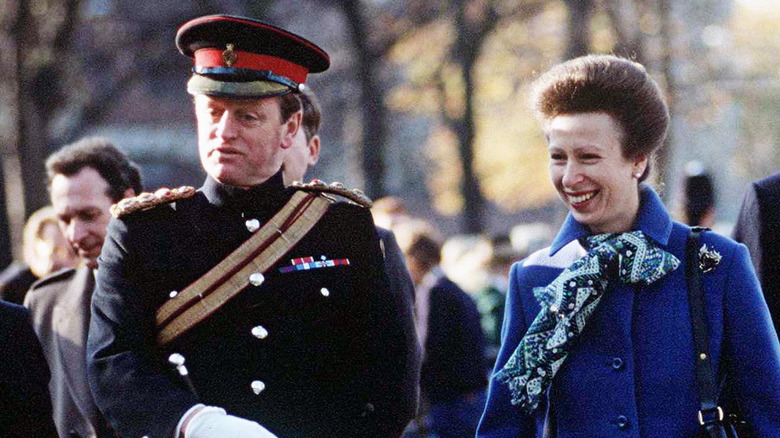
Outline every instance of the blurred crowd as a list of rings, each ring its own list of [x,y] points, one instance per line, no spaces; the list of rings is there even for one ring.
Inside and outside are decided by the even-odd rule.
[[[372,212],[376,224],[393,232],[404,255],[415,287],[415,319],[418,338],[423,349],[423,362],[420,382],[422,401],[418,416],[407,429],[404,436],[408,438],[437,437],[466,437],[474,435],[484,406],[488,379],[500,346],[502,323],[510,266],[533,252],[549,245],[555,229],[543,223],[519,224],[506,233],[493,235],[456,235],[445,237],[435,224],[419,217],[409,211],[401,197],[385,197],[375,201]]]
[[[717,189],[705,166],[693,161],[686,166],[679,206],[670,213],[648,180],[655,151],[664,143],[670,115],[661,91],[641,64],[612,55],[586,55],[557,65],[534,82],[534,107],[548,141],[551,181],[568,213],[562,224],[535,223],[509,224],[497,234],[447,235],[434,223],[409,210],[402,196],[371,200],[339,183],[301,182],[320,154],[320,110],[305,75],[327,70],[331,58],[316,45],[286,31],[248,18],[217,15],[193,19],[177,31],[176,48],[196,62],[187,89],[193,96],[201,162],[208,176],[201,188],[184,187],[143,192],[139,167],[106,138],[88,137],[59,149],[45,161],[51,205],[30,216],[24,231],[24,257],[0,273],[0,357],[9,358],[0,379],[0,437],[126,438],[348,438],[419,438],[616,436],[614,432],[634,430],[634,436],[690,437],[709,428],[719,438],[725,422],[722,406],[764,436],[780,435],[780,350],[775,327],[780,325],[779,213],[780,175],[754,184],[747,195],[733,235],[745,245],[705,229],[717,227]],[[729,401],[715,394],[715,374],[728,384]]]

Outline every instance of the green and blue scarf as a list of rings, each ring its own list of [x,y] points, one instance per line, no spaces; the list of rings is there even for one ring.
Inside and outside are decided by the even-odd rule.
[[[680,265],[680,261],[670,253],[661,249],[640,230],[618,234],[601,234],[587,237],[584,245],[588,253],[576,261],[547,286],[534,289],[534,293],[542,308],[516,349],[505,365],[495,376],[498,381],[509,385],[512,405],[518,405],[528,413],[536,409],[556,373],[567,357],[573,345],[601,300],[611,281],[616,280],[623,283],[648,285],[661,279]]]

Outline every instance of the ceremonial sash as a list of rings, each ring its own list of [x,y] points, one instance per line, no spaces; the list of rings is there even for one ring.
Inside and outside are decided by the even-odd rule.
[[[156,313],[157,339],[158,345],[165,345],[171,342],[198,324],[212,314],[248,286],[250,275],[264,273],[282,257],[306,235],[325,214],[330,204],[329,200],[322,196],[298,191],[292,197],[271,219],[252,236],[223,260],[198,279],[161,306]]]

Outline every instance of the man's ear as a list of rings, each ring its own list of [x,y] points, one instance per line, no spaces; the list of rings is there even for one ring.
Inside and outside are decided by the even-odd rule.
[[[126,198],[133,197],[137,195],[134,190],[133,188],[128,188],[124,191],[123,195],[123,199]]]
[[[309,140],[308,145],[308,166],[313,166],[318,162],[320,153],[320,139],[319,135],[315,135]]]
[[[288,149],[292,146],[295,136],[300,128],[302,116],[302,112],[297,110],[284,124],[283,131],[283,135],[281,143],[281,147],[284,149]]]

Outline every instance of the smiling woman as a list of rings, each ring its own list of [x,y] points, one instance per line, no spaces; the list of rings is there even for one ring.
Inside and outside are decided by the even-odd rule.
[[[478,437],[536,437],[615,436],[623,432],[646,436],[687,438],[701,434],[697,413],[701,407],[696,382],[696,357],[686,286],[685,266],[702,266],[701,261],[685,259],[690,227],[673,221],[654,190],[643,182],[649,174],[652,155],[665,138],[669,115],[660,90],[640,64],[616,56],[590,55],[557,65],[535,81],[532,101],[549,143],[551,181],[570,213],[550,248],[538,251],[512,268],[500,351],[490,386],[488,400],[478,431]],[[780,347],[745,247],[709,231],[702,234],[704,253],[722,256],[715,265],[702,272],[707,329],[712,347],[706,358],[718,372],[718,381],[727,381],[744,416],[756,436],[780,436]],[[716,428],[720,423],[716,417],[707,424]]]
[[[638,185],[633,181],[642,175],[647,164],[647,156],[636,159],[625,159],[621,145],[623,137],[622,130],[613,117],[606,113],[599,112],[557,116],[549,125],[547,132],[550,154],[550,172],[553,183],[561,198],[576,219],[597,233],[628,231],[635,220],[638,207]]]

